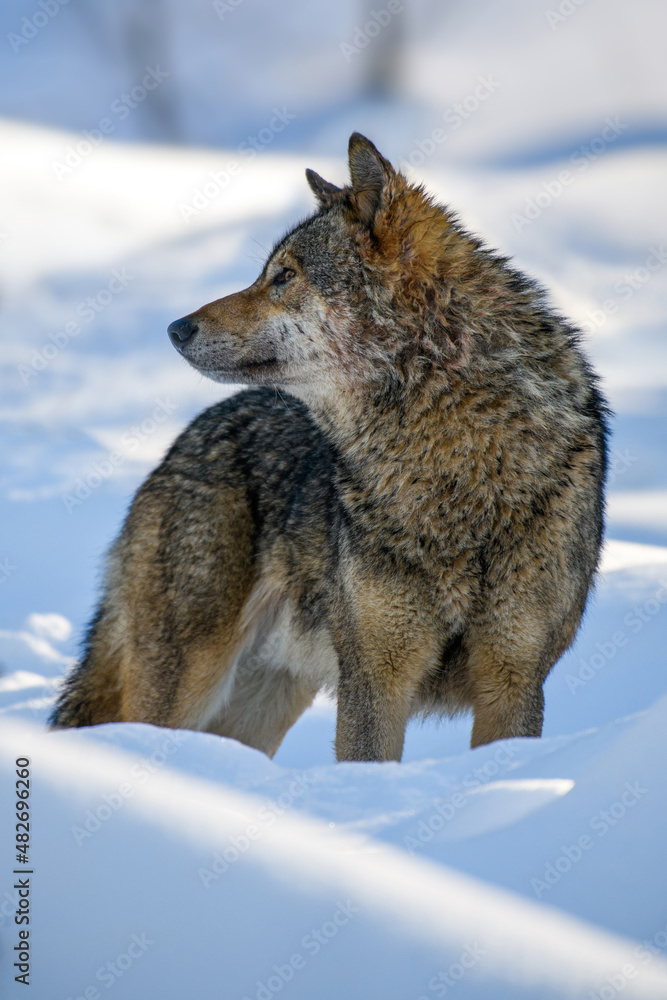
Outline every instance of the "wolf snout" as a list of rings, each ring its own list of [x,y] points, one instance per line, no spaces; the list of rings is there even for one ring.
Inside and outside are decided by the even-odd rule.
[[[168,328],[168,333],[173,345],[179,350],[198,330],[198,325],[190,316],[177,320],[171,323]]]

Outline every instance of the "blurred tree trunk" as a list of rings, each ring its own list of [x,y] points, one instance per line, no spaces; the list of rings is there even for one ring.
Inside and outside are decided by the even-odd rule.
[[[86,25],[91,44],[100,51],[102,58],[110,59],[115,66],[127,68],[125,88],[129,91],[140,84],[149,66],[166,72],[170,72],[169,7],[164,0],[88,0],[77,7],[77,14]],[[132,112],[134,130],[145,140],[178,143],[182,137],[169,79],[157,86]]]
[[[370,97],[387,99],[395,97],[399,89],[405,41],[405,3],[403,3],[403,12],[391,14],[391,19],[370,42],[365,52],[366,66],[366,77],[365,90]],[[368,23],[378,23],[372,13],[387,10],[381,0],[374,4],[363,2],[360,24],[362,27]]]

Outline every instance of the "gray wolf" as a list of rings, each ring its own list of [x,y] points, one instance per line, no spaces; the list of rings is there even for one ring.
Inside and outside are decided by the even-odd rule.
[[[603,528],[603,490],[606,462],[606,407],[573,326],[551,309],[541,288],[463,228],[454,216],[397,172],[368,139],[354,133],[349,144],[350,185],[340,188],[307,171],[318,209],[276,244],[256,282],[173,323],[168,330],[176,349],[196,369],[214,380],[250,386],[195,418],[139,490],[108,560],[104,593],[88,634],[84,657],[65,684],[51,722],[60,728],[123,720],[217,732],[273,755],[287,731],[323,687],[337,693],[336,755],[339,760],[400,760],[407,721],[415,714],[473,712],[472,747],[506,737],[541,735],[544,681],[551,667],[574,640],[596,569]]]

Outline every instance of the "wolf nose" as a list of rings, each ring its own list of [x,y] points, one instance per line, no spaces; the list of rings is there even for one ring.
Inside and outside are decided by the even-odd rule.
[[[191,338],[198,331],[198,325],[189,317],[185,317],[171,323],[168,328],[168,333],[172,342],[177,348]]]

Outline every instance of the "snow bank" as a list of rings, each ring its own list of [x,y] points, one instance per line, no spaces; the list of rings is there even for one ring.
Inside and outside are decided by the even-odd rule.
[[[31,726],[10,723],[2,729],[3,801],[8,801],[15,775],[11,763],[17,748],[31,759],[34,832],[30,856],[34,897],[31,930],[34,963],[33,996],[102,995],[113,985],[115,996],[267,998],[284,990],[288,996],[337,1000],[343,995],[405,998],[452,988],[462,997],[507,1000],[584,996],[607,983],[622,983],[626,997],[663,997],[667,988],[667,968],[658,957],[641,958],[637,946],[549,908],[540,907],[442,866],[438,867],[362,837],[330,830],[330,825],[292,810],[289,801],[327,783],[327,773],[294,775],[273,767],[272,798],[265,802],[224,782],[184,776],[161,762],[166,752],[195,752],[212,737],[129,726],[142,739],[145,756],[137,757],[83,733],[45,735]],[[268,768],[261,754],[218,740],[228,770],[258,776]],[[1,933],[6,955],[17,935],[11,917],[15,904],[7,881]],[[358,770],[390,794],[398,769],[358,765]],[[8,828],[2,838],[3,857],[11,847]],[[354,786],[354,766],[346,767],[347,786]],[[338,770],[330,768],[332,792]]]

